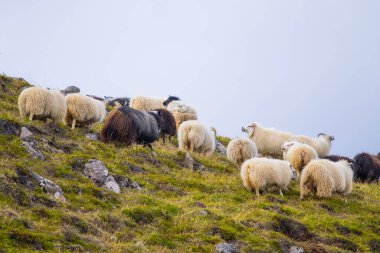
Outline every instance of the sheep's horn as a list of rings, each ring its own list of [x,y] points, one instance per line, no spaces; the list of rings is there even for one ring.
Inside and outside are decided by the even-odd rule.
[[[318,136],[319,137],[322,135],[327,135],[323,133],[319,133]]]
[[[242,132],[248,133],[248,130],[246,128],[242,127]]]

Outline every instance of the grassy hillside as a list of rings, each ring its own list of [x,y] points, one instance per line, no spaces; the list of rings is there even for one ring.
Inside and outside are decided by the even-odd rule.
[[[18,135],[0,134],[0,252],[28,252],[47,251],[134,252],[214,252],[218,243],[227,242],[237,245],[241,252],[285,252],[293,245],[303,247],[306,252],[380,252],[380,185],[355,184],[353,192],[348,198],[348,204],[339,196],[324,200],[313,199],[299,200],[299,190],[294,181],[283,198],[276,193],[265,195],[257,199],[242,186],[238,168],[216,153],[210,159],[191,153],[192,157],[207,167],[196,172],[183,167],[184,153],[177,151],[175,139],[172,143],[154,143],[155,156],[147,149],[141,147],[123,148],[87,139],[84,135],[90,131],[83,129],[70,130],[68,126],[58,125],[51,122],[29,121],[18,116],[17,97],[23,87],[30,86],[24,80],[0,76],[0,119],[12,123],[18,128],[25,126],[35,134],[38,150],[44,154],[46,161],[30,158]],[[107,167],[110,173],[117,178],[127,177],[139,184],[143,189],[122,188],[122,193],[117,194],[96,185],[82,174],[84,163],[93,158],[102,161]],[[58,184],[63,190],[66,201],[59,201],[36,184],[26,179],[30,170]],[[97,124],[92,131],[97,133],[101,126]],[[0,133],[5,131],[0,125]],[[225,143],[228,138],[222,138]]]

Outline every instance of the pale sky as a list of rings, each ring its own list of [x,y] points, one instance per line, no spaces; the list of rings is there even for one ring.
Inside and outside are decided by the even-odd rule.
[[[380,1],[361,0],[307,1],[301,0],[201,1],[110,1],[78,0],[64,1],[0,0],[1,7],[0,24],[0,71],[10,76],[22,77],[35,85],[54,88],[64,88],[69,85],[77,85],[84,94],[132,97],[138,95],[157,97],[177,96],[197,109],[200,121],[207,125],[216,127],[219,134],[231,137],[246,136],[240,131],[241,127],[255,121],[263,125],[296,133],[316,136],[320,131],[336,136],[331,153],[350,156],[363,151],[374,153],[380,152]]]

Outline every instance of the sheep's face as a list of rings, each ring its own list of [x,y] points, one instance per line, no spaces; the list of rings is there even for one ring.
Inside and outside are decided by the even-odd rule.
[[[282,152],[286,152],[296,143],[294,142],[286,142],[282,145],[281,146],[281,150]]]
[[[252,123],[252,124],[246,127],[242,127],[242,132],[244,132],[249,134],[249,136],[253,136],[256,128],[257,127],[257,123]]]
[[[170,102],[177,100],[180,100],[178,97],[172,96],[169,95],[168,99],[163,102],[163,104],[166,108],[168,106]]]
[[[335,140],[334,136],[331,136],[324,133],[320,133],[319,132],[318,137],[322,137],[321,136],[330,141],[330,142],[334,140]]]
[[[297,178],[297,174],[293,167],[292,168],[291,164],[289,164],[289,167],[291,171],[291,180],[295,180]]]

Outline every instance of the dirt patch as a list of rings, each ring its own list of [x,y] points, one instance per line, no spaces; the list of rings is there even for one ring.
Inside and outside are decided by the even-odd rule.
[[[320,207],[332,213],[334,213],[334,209],[331,207],[325,204],[320,204]]]
[[[308,228],[304,225],[294,220],[288,218],[276,217],[275,221],[273,225],[273,229],[278,232],[282,233],[287,236],[295,240],[306,240],[310,239],[315,236],[313,234],[309,232]]]
[[[358,248],[357,245],[350,241],[343,238],[318,238],[318,242],[319,241],[325,244],[332,245],[333,245],[342,249],[348,250],[351,251],[356,252]]]
[[[266,196],[266,198],[269,202],[282,204],[286,204],[287,202],[284,200],[279,199],[272,196]]]
[[[0,134],[9,135],[19,135],[20,133],[19,128],[20,130],[20,125],[17,124],[6,120],[1,119],[3,120],[0,120]]]
[[[370,240],[369,242],[369,246],[372,253],[373,252],[380,253],[380,241],[376,240],[372,239],[374,240]]]

